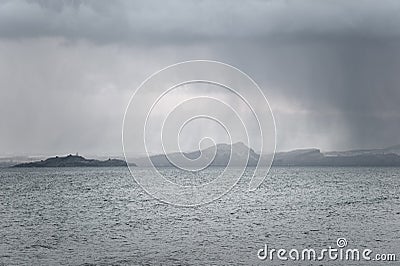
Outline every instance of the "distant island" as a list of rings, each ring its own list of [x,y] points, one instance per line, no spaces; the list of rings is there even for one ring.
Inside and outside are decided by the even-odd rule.
[[[400,167],[400,145],[379,149],[357,150],[338,151],[322,152],[317,148],[305,149],[299,149],[286,152],[277,152],[274,157],[272,166],[350,166],[354,167],[361,166],[373,167],[386,166]],[[240,142],[232,144],[218,144],[202,150],[198,150],[184,153],[184,156],[193,160],[203,155],[203,160],[196,160],[186,166],[196,168],[197,164],[202,165],[211,159],[209,166],[226,166],[231,159],[231,166],[239,165],[246,159],[248,154],[247,166],[256,166],[258,162],[260,155],[243,143]],[[93,159],[87,159],[78,155],[70,155],[62,157],[58,156],[31,162],[27,162],[25,157],[18,158],[16,157],[0,160],[0,167],[16,167],[20,168],[27,167],[112,167],[127,166],[126,161],[118,159],[99,160]],[[163,154],[155,155],[148,157],[132,158],[128,160],[129,166],[149,167],[153,165],[157,167],[168,167],[175,166],[168,160],[178,161],[181,166],[188,162],[186,160],[184,164],[179,153],[171,153],[167,155]]]
[[[70,155],[62,157],[53,157],[43,160],[32,162],[18,164],[13,166],[17,168],[40,167],[116,167],[127,166],[127,164],[124,160],[114,159],[109,159],[104,161],[93,159],[87,159],[81,156],[77,155]]]
[[[389,147],[384,149],[364,150],[353,150],[341,152],[329,152],[323,153],[318,149],[303,149],[286,152],[280,152],[275,154],[273,165],[278,166],[338,166],[342,167],[345,166],[356,167],[360,166],[371,167],[383,167],[387,166],[400,167],[400,145]]]
[[[200,151],[200,150],[184,153],[185,157],[193,160],[201,156],[203,160],[190,162],[190,160],[185,160],[184,162],[180,162],[180,165],[184,165],[188,167],[195,167],[199,165],[204,165],[211,160],[209,166],[226,167],[230,162],[232,166],[241,166],[243,161],[245,163],[248,155],[247,166],[256,166],[260,156],[242,142],[238,142],[231,145],[222,143],[207,148]],[[181,154],[176,152],[167,155],[163,154],[155,155],[149,157],[152,164],[157,167],[169,167],[173,166],[169,159],[176,162],[181,160]],[[137,165],[147,167],[151,166],[148,159],[143,157],[133,160]]]
[[[331,152],[322,152],[318,149],[301,149],[284,152],[276,152],[272,165],[277,166],[350,166],[354,167],[361,166],[373,167],[388,166],[400,167],[400,145],[380,149],[358,150],[350,150],[341,152],[337,151]],[[260,156],[252,149],[247,146],[242,141],[231,145],[227,144],[217,144],[216,146],[207,148],[203,150],[184,153],[185,157],[194,159],[203,154],[205,158],[205,161],[213,157],[215,149],[217,153],[209,166],[226,166],[230,159],[233,161],[232,166],[236,166],[236,162],[240,162],[246,159],[248,154],[247,166],[256,166]],[[150,156],[149,158],[153,165],[157,167],[168,167],[173,166],[168,158],[176,159],[182,165],[187,162],[181,161],[181,156],[177,153],[169,153],[168,157],[164,154]],[[132,160],[139,166],[149,167],[149,160],[143,157]],[[197,162],[200,164],[203,162]]]

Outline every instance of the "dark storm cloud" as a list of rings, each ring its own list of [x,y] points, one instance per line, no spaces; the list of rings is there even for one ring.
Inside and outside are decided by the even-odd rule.
[[[277,136],[285,139],[286,143],[291,142],[290,147],[302,142],[304,146],[313,146],[312,142],[321,142],[323,146],[331,148],[366,147],[378,147],[400,142],[399,134],[400,128],[400,77],[397,73],[400,68],[400,43],[396,40],[384,40],[341,39],[337,40],[322,40],[315,42],[282,43],[278,45],[256,45],[250,50],[259,51],[256,55],[244,54],[236,59],[243,68],[249,68],[255,61],[264,62],[253,73],[256,79],[262,82],[262,87],[266,88],[277,117],[277,122],[281,131]],[[244,47],[237,47],[236,55],[241,55],[240,50]],[[326,140],[316,140],[325,136]],[[286,135],[282,132],[292,132]]]
[[[315,146],[325,149],[365,148],[385,146],[400,143],[400,74],[400,2],[392,1],[230,1],[4,1],[0,2],[0,117],[2,124],[0,135],[0,153],[39,152],[52,153],[81,150],[96,153],[103,151],[120,151],[120,128],[122,116],[130,94],[147,76],[166,65],[194,58],[214,59],[235,65],[252,76],[266,92],[276,117],[278,136],[278,147],[282,149]]]
[[[74,39],[86,39],[99,42],[150,41],[157,42],[208,41],[241,38],[261,39],[268,37],[301,39],[322,36],[326,38],[337,38],[355,36],[367,38],[382,38],[399,37],[400,29],[399,3],[395,1],[343,1],[291,0],[252,1],[246,2],[225,0],[221,1],[116,1],[73,0],[55,1],[48,0],[22,1],[3,1],[0,5],[0,36],[7,38],[43,37],[58,36]]]

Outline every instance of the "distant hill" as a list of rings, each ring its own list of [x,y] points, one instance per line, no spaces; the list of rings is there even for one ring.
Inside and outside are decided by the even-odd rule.
[[[285,152],[277,152],[274,156],[273,166],[369,166],[373,167],[378,166],[396,166],[400,167],[400,145],[390,147],[379,149],[357,150],[322,152],[318,149],[314,148],[308,149],[301,149]],[[256,166],[260,156],[252,149],[247,146],[242,141],[231,145],[227,144],[220,144],[201,150],[184,153],[184,156],[193,160],[199,158],[202,154],[202,160],[189,161],[187,160],[182,160],[182,154],[178,153],[168,153],[168,157],[164,154],[155,155],[148,158],[141,157],[143,158],[130,159],[129,162],[133,161],[135,163],[129,163],[130,166],[142,166],[146,167],[151,166],[148,159],[157,167],[169,167],[174,165],[167,159],[169,158],[187,167],[196,167],[199,165],[208,165],[209,160],[212,160],[210,166],[226,166],[231,158],[231,166],[239,166],[247,157],[249,153],[249,158],[247,162],[247,166]],[[102,167],[125,166],[127,165],[124,160],[114,159],[105,160],[85,159],[84,157],[75,155],[69,155],[64,157],[54,157],[39,161],[18,163],[12,167],[83,167],[87,166],[94,167]],[[0,167],[8,167],[16,163],[16,158],[4,158],[0,163]],[[216,152],[213,160],[215,150]]]
[[[326,152],[325,155],[328,156],[348,156],[367,155],[372,155],[389,154],[393,154],[400,155],[400,145],[394,145],[396,146],[391,146],[386,148],[376,149],[362,149],[343,151],[336,151]]]
[[[382,149],[368,150],[354,150],[339,152],[331,152],[323,153],[318,149],[314,148],[310,149],[302,149],[285,152],[276,152],[273,163],[274,166],[372,166],[400,166],[400,145]],[[183,154],[185,157],[193,159],[198,158],[203,152],[204,161],[208,161],[214,154],[215,147],[216,149],[216,156],[209,166],[225,166],[228,164],[231,152],[231,145],[227,144],[217,144],[216,146],[205,149],[201,151],[195,151]],[[247,163],[248,166],[256,166],[260,156],[254,150],[240,142],[232,145],[232,167],[240,163],[247,155],[249,151],[249,159]],[[152,163],[157,167],[166,167],[173,166],[165,154],[149,156]],[[140,158],[133,161],[140,166],[149,166],[149,161],[145,158]],[[172,153],[167,156],[174,161],[183,162],[179,153]],[[195,162],[200,165],[203,162]],[[188,166],[196,166],[194,165],[185,165]]]
[[[286,152],[281,152],[276,154],[274,160],[273,165],[278,166],[372,166],[370,167],[379,166],[400,166],[400,157],[398,154],[390,152],[381,152],[385,149],[379,150],[367,150],[360,150],[340,152],[321,153],[319,149],[305,149],[303,150],[297,150]]]
[[[287,152],[280,152],[276,153],[274,159],[273,164],[276,165],[307,165],[318,164],[322,162],[325,158],[324,159],[324,154],[321,153],[319,149],[298,149],[300,150],[295,150]]]
[[[231,158],[231,166],[240,166],[241,162],[245,162],[248,154],[249,154],[249,159],[247,162],[247,166],[256,166],[259,158],[258,154],[254,152],[254,150],[248,147],[242,142],[239,142],[232,145],[226,144],[218,144],[200,151],[195,151],[182,154],[188,158],[193,160],[200,157],[201,154],[203,160],[191,162],[186,161],[188,160],[183,161],[181,158],[182,157],[180,153],[171,153],[167,156],[173,161],[182,164],[186,163],[186,167],[195,167],[201,165],[208,162],[213,158],[215,149],[216,149],[215,156],[210,165],[211,166],[226,166]],[[173,166],[165,154],[150,156],[150,159],[154,166],[161,167],[166,167]],[[135,159],[135,163],[139,166],[149,166],[148,159],[144,158]]]
[[[122,160],[116,159],[110,159],[102,161],[93,159],[87,159],[81,156],[75,155],[69,155],[64,157],[53,157],[43,160],[32,162],[18,164],[13,166],[18,168],[29,167],[110,167],[127,166],[126,162]]]

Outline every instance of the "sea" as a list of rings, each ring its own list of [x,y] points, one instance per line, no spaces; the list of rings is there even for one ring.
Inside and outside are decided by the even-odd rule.
[[[149,195],[135,181],[128,169],[123,167],[107,168],[0,168],[0,265],[400,265],[400,168],[332,167],[273,167],[264,181],[256,191],[247,191],[251,174],[246,172],[235,187],[228,193],[212,203],[195,207],[179,207],[162,202]],[[348,249],[371,250],[369,254],[370,261],[336,259],[327,256],[315,259],[296,257],[295,249],[301,253],[305,249],[314,249],[319,254],[324,249],[337,249],[337,253],[344,252]],[[174,168],[166,168],[159,170],[176,179],[184,179],[186,174]],[[133,174],[153,178],[147,168],[132,168]],[[211,168],[199,178],[209,178],[220,170]],[[383,262],[377,260],[376,255],[385,255],[385,259],[396,257],[397,261]],[[272,249],[276,250],[272,257],[263,257],[266,250],[269,256]],[[287,251],[282,257],[277,257],[278,249]],[[196,178],[196,174],[185,177]],[[342,247],[340,252],[338,239]]]

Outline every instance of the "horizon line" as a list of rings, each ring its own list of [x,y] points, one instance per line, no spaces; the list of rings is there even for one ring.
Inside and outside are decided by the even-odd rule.
[[[102,153],[104,154],[90,152],[86,153],[75,152],[73,153],[69,152],[65,153],[62,152],[58,153],[49,153],[45,152],[41,154],[33,153],[29,154],[25,153],[15,154],[6,154],[0,155],[0,160],[3,159],[13,158],[20,157],[49,157],[74,155],[84,156],[82,157],[88,156],[92,156],[105,158],[120,157],[124,158],[125,157],[122,150],[120,152],[116,152]],[[383,150],[393,148],[400,148],[400,144],[396,144],[394,145],[376,148],[354,148],[334,150],[323,150],[319,148],[315,147],[302,147],[290,149],[281,150],[274,152],[276,153],[289,152],[293,151],[308,150],[318,150],[322,153],[337,152],[362,151],[379,150]],[[166,153],[159,153],[155,152],[155,153],[144,154],[140,154],[134,155],[136,157],[162,155]],[[256,150],[240,141],[232,144],[224,143],[219,143],[215,145],[233,145],[238,143],[242,143],[254,151]],[[183,151],[181,152],[188,153],[193,152],[200,151],[198,148],[197,150]],[[171,153],[178,153],[181,151],[172,151]],[[213,146],[209,146],[201,150],[207,149]]]

